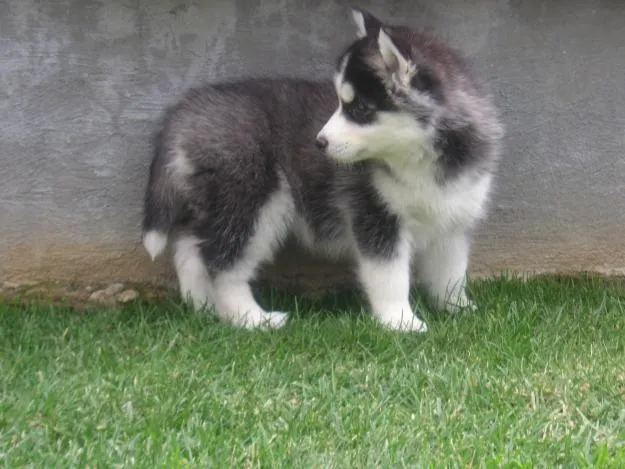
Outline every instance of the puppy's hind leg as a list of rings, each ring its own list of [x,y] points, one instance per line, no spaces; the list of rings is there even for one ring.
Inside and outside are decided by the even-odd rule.
[[[216,294],[216,312],[220,319],[245,328],[276,329],[285,325],[288,317],[286,313],[280,312],[267,312],[258,304],[254,297],[249,283],[252,277],[250,270],[240,267],[231,271],[218,274],[215,280],[214,286]]]
[[[180,293],[184,302],[190,302],[195,310],[199,311],[213,307],[213,297],[210,278],[200,252],[199,246],[200,240],[192,235],[186,235],[178,238],[174,245],[174,264],[179,284]]]
[[[217,269],[213,278],[213,288],[216,312],[221,319],[246,328],[280,328],[286,323],[287,317],[286,313],[280,312],[267,312],[258,304],[254,297],[249,283],[254,277],[259,266],[263,262],[270,261],[281,243],[287,236],[294,214],[294,202],[284,180],[282,180],[280,188],[269,196],[256,215],[248,214],[253,220],[252,227],[244,245],[232,263],[225,268]]]
[[[183,301],[190,303],[196,312],[213,309],[219,318],[233,324],[250,328],[278,328],[285,324],[287,318],[286,314],[278,312],[265,312],[257,303],[253,296],[249,282],[253,276],[257,263],[250,259],[240,261],[235,268],[216,274],[215,279],[210,278],[201,253],[201,241],[193,236],[186,236],[181,238],[175,243],[174,262],[179,282],[180,291]]]

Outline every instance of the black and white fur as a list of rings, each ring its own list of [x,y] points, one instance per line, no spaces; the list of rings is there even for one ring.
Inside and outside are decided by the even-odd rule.
[[[334,83],[285,78],[242,80],[190,89],[179,103],[168,109],[157,137],[145,200],[143,243],[153,260],[172,240],[175,266],[182,296],[190,299],[196,309],[212,308],[220,318],[245,327],[280,327],[287,321],[286,313],[264,311],[257,303],[249,285],[261,264],[270,261],[290,234],[313,251],[335,257],[348,256],[355,261],[359,279],[375,317],[386,327],[399,330],[426,331],[426,326],[414,312],[409,301],[411,262],[416,258],[420,276],[436,306],[454,310],[472,305],[464,290],[469,254],[470,232],[485,210],[503,131],[486,91],[476,82],[464,60],[433,37],[405,27],[384,25],[367,11],[352,10],[359,37],[339,58]]]

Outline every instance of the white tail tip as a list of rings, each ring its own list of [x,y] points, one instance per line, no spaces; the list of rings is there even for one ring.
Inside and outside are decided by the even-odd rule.
[[[153,261],[164,251],[167,244],[167,237],[165,234],[155,231],[150,231],[145,233],[143,237],[143,244],[145,248],[150,256]]]

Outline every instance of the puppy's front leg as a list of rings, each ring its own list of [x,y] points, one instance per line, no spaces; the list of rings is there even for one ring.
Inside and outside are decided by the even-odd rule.
[[[453,233],[442,236],[428,245],[425,251],[421,253],[419,265],[421,276],[435,307],[453,312],[463,309],[475,309],[475,304],[466,296],[466,272],[468,267],[470,247],[467,233]]]
[[[411,249],[407,240],[401,240],[391,256],[365,254],[361,254],[358,260],[359,278],[370,303],[374,315],[382,325],[394,330],[426,332],[427,328],[426,324],[414,313],[409,302],[410,282]]]

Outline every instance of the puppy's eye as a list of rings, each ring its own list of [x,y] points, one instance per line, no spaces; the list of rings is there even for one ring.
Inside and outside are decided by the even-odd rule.
[[[374,107],[362,100],[358,100],[355,108],[357,113],[363,117],[367,117],[374,113]]]
[[[361,124],[370,123],[373,119],[376,109],[372,104],[362,99],[355,99],[348,105],[344,105],[344,109],[347,116],[352,120]]]

